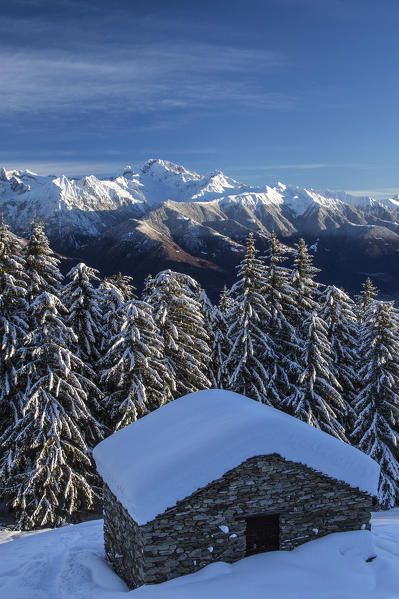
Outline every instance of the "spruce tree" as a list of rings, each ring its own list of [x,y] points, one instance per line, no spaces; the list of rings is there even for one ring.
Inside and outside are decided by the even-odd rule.
[[[343,290],[333,286],[326,286],[320,297],[320,314],[327,326],[328,334],[328,339],[331,345],[333,373],[340,384],[342,397],[346,405],[346,414],[344,424],[347,438],[350,439],[352,429],[354,425],[354,404],[358,391],[359,382],[357,369],[359,334],[354,302]]]
[[[373,284],[369,276],[362,285],[362,290],[359,295],[355,297],[356,301],[356,307],[357,317],[360,325],[363,323],[366,317],[368,309],[371,303],[373,303],[378,296],[378,290]]]
[[[122,318],[121,330],[112,338],[109,350],[102,361],[102,371],[101,378],[106,391],[106,396],[104,400],[104,408],[108,418],[108,425],[111,431],[115,431],[122,427],[127,425],[172,399],[170,378],[165,363],[163,342],[152,317],[150,305],[143,301],[131,300],[119,308]]]
[[[293,309],[290,315],[290,323],[293,327],[294,333],[289,341],[286,357],[289,365],[286,371],[289,381],[290,394],[283,394],[283,406],[292,414],[300,413],[304,407],[295,404],[306,392],[304,375],[308,367],[308,355],[305,350],[309,345],[311,337],[313,318],[318,309],[317,296],[319,284],[314,280],[319,270],[313,266],[313,260],[302,237],[295,246],[293,269],[291,273],[291,278]]]
[[[213,320],[214,334],[211,355],[211,360],[213,375],[212,383],[213,387],[221,389],[229,389],[228,374],[226,370],[226,361],[230,351],[230,347],[228,335],[228,326],[226,317],[220,310],[219,306],[215,306],[213,316]]]
[[[151,282],[150,291],[146,296],[151,307],[154,319],[164,342],[166,365],[174,387],[173,392],[174,398],[202,389],[209,388],[211,383],[207,376],[210,357],[210,347],[200,303],[197,298],[198,290],[198,283],[188,275],[166,270],[157,274]]]
[[[79,263],[68,272],[67,277],[69,281],[65,286],[62,293],[63,302],[68,312],[67,323],[73,330],[77,338],[77,343],[75,351],[76,355],[85,363],[94,366],[100,357],[100,347],[103,334],[102,311],[102,297],[99,289],[94,287],[93,282],[99,282],[98,271],[89,267],[83,263]]]
[[[293,323],[299,335],[305,322],[318,307],[317,302],[317,297],[319,284],[314,279],[321,270],[313,266],[313,261],[312,257],[309,253],[308,248],[303,238],[295,245],[294,266],[291,277],[292,280],[291,284],[293,289],[293,299],[295,308]]]
[[[298,365],[295,356],[297,348],[296,339],[296,331],[293,324],[297,318],[297,309],[294,299],[294,289],[291,282],[290,270],[281,264],[288,259],[286,253],[273,230],[270,240],[269,248],[265,256],[266,263],[265,280],[263,293],[270,315],[266,323],[267,329],[274,342],[275,357],[271,367],[273,397],[271,401],[275,407],[283,409],[285,400],[293,393],[292,385],[290,381],[298,375]]]
[[[131,276],[123,275],[120,271],[115,275],[109,276],[104,279],[104,284],[107,285],[112,286],[118,290],[124,302],[127,302],[136,297],[135,292],[135,288],[133,284],[132,285],[133,279]]]
[[[341,388],[334,374],[331,345],[328,339],[328,329],[326,324],[314,310],[304,323],[303,328],[307,333],[303,344],[301,360],[299,364],[301,369],[293,395],[286,402],[288,408],[294,416],[342,440],[347,441],[342,423],[346,413],[346,407],[341,394]]]
[[[117,275],[106,277],[100,284],[98,290],[101,297],[101,308],[103,328],[101,337],[100,350],[102,355],[106,354],[110,346],[113,337],[120,332],[124,321],[124,313],[120,308],[134,297],[134,288],[132,284],[132,277],[121,275],[123,274],[119,273]]]
[[[154,279],[151,274],[148,274],[145,279],[142,294],[142,298],[145,302],[150,297],[154,288]]]
[[[226,285],[225,284],[220,295],[220,297],[218,307],[223,316],[226,317],[230,310],[231,310],[233,303],[230,290],[228,290]]]
[[[353,437],[359,449],[367,454],[381,465],[381,473],[379,491],[379,499],[384,507],[393,507],[399,499],[399,384],[399,318],[392,302],[379,302],[368,303],[361,331],[359,379],[361,383],[361,389],[355,407],[357,418]]]
[[[219,304],[214,307],[213,316],[213,326],[214,336],[211,357],[211,363],[213,366],[214,377],[213,384],[216,388],[225,389],[229,389],[228,376],[226,368],[226,361],[231,349],[228,334],[228,323],[227,321],[229,312],[232,307],[232,301],[225,284],[220,296]]]
[[[231,349],[225,363],[225,368],[228,375],[228,384],[230,389],[266,404],[271,404],[274,396],[272,374],[272,365],[275,359],[274,345],[265,326],[271,317],[263,294],[265,283],[265,267],[262,261],[258,259],[252,232],[248,237],[246,253],[238,268],[238,281],[232,286],[231,294],[234,304],[228,315],[228,321],[229,327],[227,335]]]
[[[72,330],[65,325],[61,317],[65,310],[60,300],[52,294],[42,293],[29,307],[30,322],[35,322],[37,326],[25,337],[25,347],[20,350],[22,363],[18,375],[23,393],[23,403],[20,416],[17,422],[6,429],[1,438],[2,456],[0,471],[6,496],[12,499],[19,526],[25,529],[46,525],[57,526],[68,520],[73,512],[79,509],[89,509],[93,502],[94,465],[86,441],[87,437],[100,437],[99,427],[87,409],[87,391],[93,383],[81,375],[82,361],[68,349],[76,343],[76,338]]]
[[[108,350],[110,341],[114,336],[120,332],[124,317],[123,313],[120,309],[127,300],[125,298],[123,293],[120,288],[115,285],[111,278],[106,277],[99,285],[99,293],[101,297],[102,306],[101,307],[103,327],[103,333],[101,343],[101,351],[103,356]]]
[[[204,328],[207,335],[207,342],[211,351],[206,374],[211,383],[211,388],[217,388],[217,382],[219,375],[220,365],[217,359],[218,357],[218,350],[216,341],[218,322],[218,316],[216,308],[214,307],[205,290],[198,286],[197,295],[204,321]]]
[[[31,232],[27,243],[24,248],[25,270],[28,282],[27,293],[27,300],[30,305],[38,296],[45,292],[59,297],[60,292],[62,277],[58,267],[60,261],[55,255],[50,247],[49,242],[44,230],[44,221],[39,222],[33,221],[31,227]],[[30,326],[34,326],[33,322]]]
[[[24,272],[24,264],[21,254],[21,244],[11,233],[2,218],[0,229],[0,375],[0,437],[6,428],[17,421],[20,405],[21,395],[17,377],[17,373],[19,362],[19,349],[22,345],[28,326],[26,316],[27,305],[26,296],[26,278]]]
[[[71,349],[80,361],[81,367],[80,374],[84,377],[91,380],[92,384],[87,390],[87,405],[90,412],[100,423],[105,424],[106,417],[102,403],[102,393],[98,386],[93,383],[96,379],[97,363],[101,359],[103,338],[105,333],[103,319],[103,298],[100,289],[94,287],[93,282],[99,282],[98,271],[89,267],[83,263],[79,263],[68,272],[67,276],[68,282],[62,290],[63,304],[67,311],[65,321],[75,334],[75,341]],[[92,448],[101,440],[102,436],[90,438],[89,443]]]

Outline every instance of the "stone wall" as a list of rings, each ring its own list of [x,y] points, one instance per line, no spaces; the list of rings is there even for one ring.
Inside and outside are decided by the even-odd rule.
[[[235,562],[246,555],[246,517],[256,514],[280,514],[280,549],[291,549],[305,542],[330,533],[370,527],[371,497],[343,482],[332,479],[301,464],[286,461],[277,454],[251,458],[167,510],[152,521],[139,527],[105,485],[104,500],[104,520],[106,553],[116,570],[131,588],[150,583],[156,583],[193,572],[215,561]]]
[[[103,508],[104,518],[104,540],[106,557],[110,560],[116,573],[127,583],[130,588],[136,588],[145,583],[145,567],[143,546],[143,542],[140,528],[110,490],[108,486],[104,484],[103,498],[104,500]]]

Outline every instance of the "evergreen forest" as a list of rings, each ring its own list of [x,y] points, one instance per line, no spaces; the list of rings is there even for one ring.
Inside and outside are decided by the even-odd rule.
[[[236,281],[230,289],[224,288],[216,306],[193,277],[169,270],[147,277],[142,294],[137,294],[130,277],[119,274],[101,279],[98,271],[80,262],[64,278],[59,269],[60,261],[52,250],[42,222],[33,222],[29,239],[23,244],[2,221],[0,233],[0,499],[9,503],[20,529],[54,526],[77,520],[101,505],[101,485],[92,460],[92,449],[104,438],[161,406],[188,393],[207,388],[229,389],[285,412],[362,450],[381,465],[379,500],[385,508],[399,503],[399,316],[393,302],[378,300],[378,291],[368,278],[358,296],[353,299],[342,289],[317,283],[317,271],[305,241],[301,239],[290,256],[273,232],[266,255],[259,255],[252,234],[248,237],[245,255],[238,267]]]

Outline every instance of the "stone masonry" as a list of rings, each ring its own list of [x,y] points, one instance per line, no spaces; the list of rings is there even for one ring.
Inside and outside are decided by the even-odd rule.
[[[234,562],[246,556],[246,517],[259,514],[279,514],[280,528],[280,549],[291,549],[305,542],[330,533],[370,528],[370,511],[376,503],[375,498],[343,482],[331,478],[301,464],[288,461],[276,454],[249,458],[238,466],[168,509],[146,525],[139,526],[104,483],[104,533],[106,554],[116,571],[132,589],[145,584],[158,583],[193,572],[215,561]]]

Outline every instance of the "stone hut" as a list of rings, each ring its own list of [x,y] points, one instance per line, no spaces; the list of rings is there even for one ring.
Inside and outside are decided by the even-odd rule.
[[[104,483],[104,533],[106,554],[116,571],[131,588],[164,581],[193,572],[215,561],[233,562],[251,554],[281,549],[288,550],[320,536],[335,532],[370,528],[370,510],[375,503],[380,467],[365,454],[327,434],[275,409],[234,393],[220,390],[207,390],[188,395],[161,408],[112,435],[95,448],[94,456]]]

